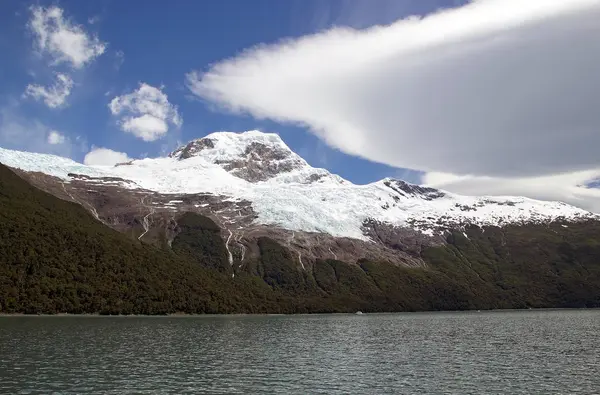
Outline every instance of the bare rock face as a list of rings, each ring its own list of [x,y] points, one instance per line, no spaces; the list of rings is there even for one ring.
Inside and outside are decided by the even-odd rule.
[[[402,252],[411,256],[420,256],[423,248],[437,246],[444,244],[444,239],[440,236],[428,236],[420,232],[410,228],[400,227],[395,226],[372,219],[368,219],[363,224],[363,233],[371,239],[395,251]]]
[[[271,226],[257,225],[248,228],[240,232],[235,232],[230,245],[232,249],[235,262],[242,268],[251,261],[251,259],[258,256],[258,239],[262,237],[268,237],[278,242],[292,253],[299,268],[305,270],[309,270],[320,260],[331,259],[353,264],[363,259],[380,262],[385,262],[395,266],[418,267],[424,267],[425,263],[418,254],[388,247],[379,242],[368,241],[348,238],[336,238],[327,234],[317,233],[292,231]],[[242,236],[236,238],[236,234]]]
[[[223,168],[238,177],[250,182],[254,182],[265,181],[279,174],[288,172],[300,168],[305,165],[305,162],[299,158],[294,158],[291,151],[283,149],[279,147],[273,147],[257,142],[253,142],[246,147],[243,158],[229,161],[225,160],[217,161]]]
[[[186,145],[169,154],[169,157],[177,158],[183,160],[190,158],[199,154],[203,150],[207,148],[215,148],[214,141],[209,138],[203,138],[196,140],[192,141]]]

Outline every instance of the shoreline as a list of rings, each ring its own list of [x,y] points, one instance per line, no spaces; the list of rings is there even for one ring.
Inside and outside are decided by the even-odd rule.
[[[140,314],[118,315],[113,315],[94,313],[88,313],[76,314],[68,313],[46,314],[6,313],[0,313],[0,318],[23,317],[38,317],[42,318],[58,317],[102,318],[213,318],[224,317],[228,318],[251,317],[274,317],[311,316],[338,315],[357,315],[357,312],[351,312],[341,313],[307,313],[291,314],[275,313],[253,314],[236,313],[228,314],[187,314],[183,313],[148,315]],[[493,313],[526,312],[571,311],[589,311],[600,310],[600,307],[564,308],[554,308],[509,309],[473,310],[449,310],[441,311],[437,310],[425,311],[416,311],[410,312],[406,311],[392,312],[363,312],[359,315],[397,315],[404,314],[408,315],[421,314],[450,314],[463,313],[470,314]]]

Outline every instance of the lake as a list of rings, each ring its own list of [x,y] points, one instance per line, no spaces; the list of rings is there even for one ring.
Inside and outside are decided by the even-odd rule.
[[[150,317],[0,317],[0,394],[82,394],[228,393],[337,394],[431,393],[590,394],[600,392],[600,310],[532,310],[527,311],[337,315],[265,316]]]

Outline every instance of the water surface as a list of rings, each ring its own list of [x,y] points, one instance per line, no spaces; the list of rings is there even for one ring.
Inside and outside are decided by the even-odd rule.
[[[0,394],[69,394],[92,393],[104,394],[209,393],[316,393],[331,394],[354,393],[430,393],[591,394],[600,392],[600,311],[596,310],[564,311],[538,311],[293,316],[147,317],[0,317]]]

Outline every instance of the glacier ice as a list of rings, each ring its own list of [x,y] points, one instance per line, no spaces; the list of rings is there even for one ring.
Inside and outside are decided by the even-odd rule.
[[[362,229],[364,220],[372,219],[398,226],[409,226],[431,235],[440,223],[445,226],[459,226],[466,223],[482,226],[529,222],[547,222],[562,218],[571,220],[598,217],[584,210],[559,202],[540,201],[522,197],[463,196],[442,191],[425,193],[415,186],[402,190],[390,187],[391,178],[364,185],[357,185],[325,170],[312,167],[289,149],[277,135],[252,131],[243,133],[218,132],[207,136],[215,142],[214,148],[204,150],[182,161],[176,156],[135,160],[125,166],[87,166],[66,158],[51,155],[14,151],[0,148],[0,162],[10,167],[52,175],[68,182],[72,173],[94,177],[119,177],[133,182],[122,187],[146,189],[161,193],[212,193],[250,201],[258,215],[257,223],[277,226],[294,231],[319,232],[338,237],[365,239]],[[224,169],[219,163],[234,160],[245,154],[247,145],[254,141],[288,150],[297,166],[265,181],[249,182]]]

